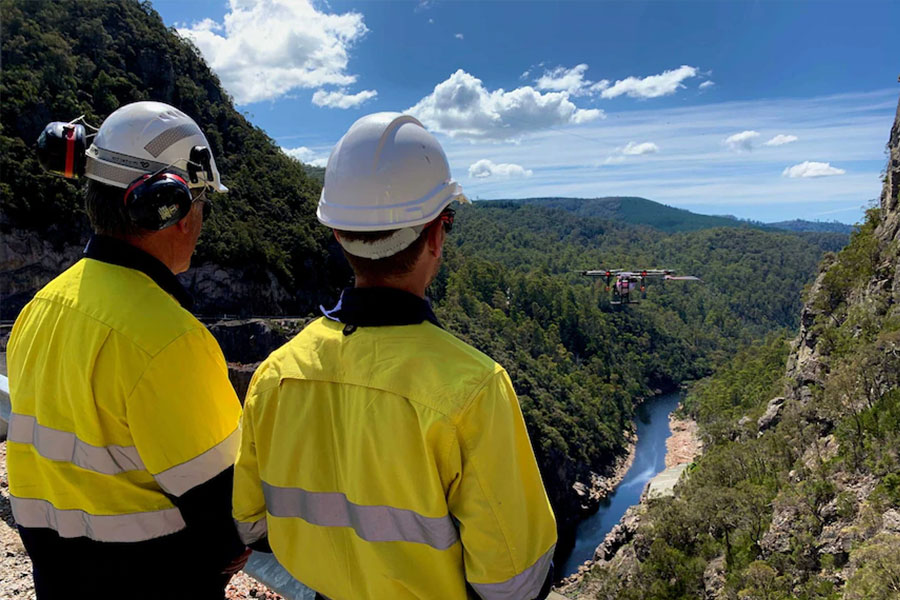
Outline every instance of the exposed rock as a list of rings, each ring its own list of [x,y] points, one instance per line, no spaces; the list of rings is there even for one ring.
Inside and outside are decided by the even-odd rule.
[[[81,256],[83,245],[55,244],[41,237],[36,232],[25,230],[13,229],[0,235],[0,293],[4,299],[0,306],[0,319],[14,319],[25,305],[41,287],[77,261]]]
[[[194,311],[201,314],[209,314],[217,316],[230,313],[238,316],[291,314],[290,309],[296,305],[296,301],[271,272],[254,267],[225,267],[212,263],[206,263],[193,268],[178,277],[181,282],[195,298]]]
[[[244,403],[248,388],[253,375],[260,363],[244,364],[230,362],[228,365],[229,378],[241,403]]]
[[[900,511],[894,509],[890,509],[884,512],[882,519],[882,527],[885,532],[889,533],[900,534]]]
[[[265,359],[271,352],[284,344],[299,332],[310,321],[309,317],[299,319],[256,319],[220,321],[211,325],[209,329],[220,345],[227,361],[241,363],[257,363]]]
[[[611,529],[602,542],[595,551],[593,561],[608,561],[612,559],[621,547],[628,543],[634,536],[640,523],[643,510],[639,505],[634,505],[628,509],[620,522]]]
[[[726,583],[725,568],[725,556],[720,556],[713,559],[708,563],[703,573],[704,595],[704,600],[716,600],[721,597]]]
[[[780,420],[781,412],[785,402],[785,397],[774,397],[768,404],[765,413],[758,419],[757,423],[760,433],[765,431],[776,425]]]

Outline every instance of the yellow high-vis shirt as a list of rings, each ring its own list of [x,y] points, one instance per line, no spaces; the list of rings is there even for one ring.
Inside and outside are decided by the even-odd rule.
[[[139,542],[177,532],[185,527],[181,514],[166,495],[177,497],[232,466],[239,442],[240,404],[228,380],[227,366],[219,346],[206,328],[145,272],[86,257],[43,288],[18,316],[7,348],[12,412],[8,436],[7,455],[12,510],[19,526],[54,529],[61,537],[82,537],[109,542]]]
[[[245,544],[266,536],[278,560],[295,578],[333,600],[394,599],[467,599],[467,582],[483,599],[534,598],[546,579],[556,540],[555,521],[540,476],[513,387],[505,371],[497,363],[429,321],[397,326],[355,327],[321,317],[266,360],[254,375],[245,405],[241,444],[235,469],[234,514]]]

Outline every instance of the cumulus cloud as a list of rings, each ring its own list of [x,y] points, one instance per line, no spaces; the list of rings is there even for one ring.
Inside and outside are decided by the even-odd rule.
[[[618,97],[624,94],[634,98],[653,98],[673,94],[680,88],[684,88],[683,81],[697,75],[699,69],[687,65],[683,65],[676,69],[666,71],[661,74],[640,78],[631,76],[623,80],[619,80],[602,90],[601,97],[607,99]]]
[[[529,86],[520,87],[510,91],[500,89],[489,91],[479,79],[460,69],[446,80],[435,86],[434,91],[406,111],[420,119],[430,130],[461,138],[499,141],[519,138],[527,133],[562,125],[586,123],[604,117],[603,111],[596,109],[580,109],[570,100],[568,92],[554,92],[542,93]]]
[[[798,140],[798,136],[790,135],[778,134],[763,144],[766,146],[779,146],[787,144],[794,142]]]
[[[740,152],[752,150],[754,141],[760,135],[757,131],[748,130],[730,136],[723,141],[731,150]]]
[[[318,106],[324,107],[345,109],[356,108],[366,101],[377,96],[377,92],[373,90],[366,90],[353,94],[348,94],[345,90],[331,91],[317,90],[312,97],[312,102]]]
[[[360,13],[331,14],[317,10],[309,0],[230,0],[228,11],[221,24],[208,18],[191,26],[177,29],[178,33],[192,40],[238,105],[278,98],[297,88],[318,88],[326,85],[347,86],[356,82],[356,76],[347,72],[350,48],[368,32]]]
[[[560,66],[545,71],[543,75],[534,82],[538,90],[564,91],[574,96],[591,94],[609,87],[609,81],[603,80],[595,83],[585,78],[584,73],[588,68],[588,64],[580,64],[570,69]],[[528,71],[522,75],[527,77]]]
[[[653,142],[645,142],[641,143],[629,142],[622,150],[622,154],[627,155],[641,155],[651,153],[655,153],[659,151],[659,147]]]
[[[503,163],[497,164],[488,159],[482,159],[470,165],[468,172],[470,177],[477,178],[485,178],[494,176],[507,178],[516,177],[530,177],[534,172],[530,169],[526,169],[517,164],[507,163]]]
[[[708,80],[699,84],[699,89],[703,90],[715,86],[714,82],[710,80]]]
[[[296,148],[281,148],[282,151],[293,158],[307,164],[318,167],[325,167],[329,156],[322,156],[313,150],[305,146],[301,146]]]
[[[543,75],[534,82],[538,90],[564,91],[573,96],[578,96],[590,94],[606,89],[609,85],[609,81],[603,80],[595,83],[585,78],[584,73],[588,68],[588,64],[580,64],[570,69],[560,66],[545,71]],[[523,76],[527,75],[527,71]]]
[[[462,40],[464,39],[464,35],[461,33],[457,33],[453,36],[457,39]]]
[[[845,170],[831,166],[830,163],[806,161],[804,162],[784,169],[781,175],[792,178],[811,178],[840,175],[846,174]]]

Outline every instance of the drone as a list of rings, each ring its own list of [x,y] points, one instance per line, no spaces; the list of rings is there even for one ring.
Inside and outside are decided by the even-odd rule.
[[[658,279],[664,281],[702,281],[699,277],[689,275],[679,276],[674,275],[674,271],[666,269],[647,269],[630,271],[621,269],[599,269],[580,271],[583,276],[604,278],[606,282],[606,290],[610,291],[612,287],[612,295],[610,303],[614,305],[633,304],[639,304],[641,299],[646,299],[646,285],[649,280]],[[632,292],[639,287],[640,298],[633,297]]]

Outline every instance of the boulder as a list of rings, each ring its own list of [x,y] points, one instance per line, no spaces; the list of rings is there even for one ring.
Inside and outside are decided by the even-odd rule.
[[[785,397],[775,397],[769,401],[766,410],[762,416],[758,419],[757,423],[760,433],[761,433],[775,426],[780,421],[782,408],[783,408],[785,401]]]

